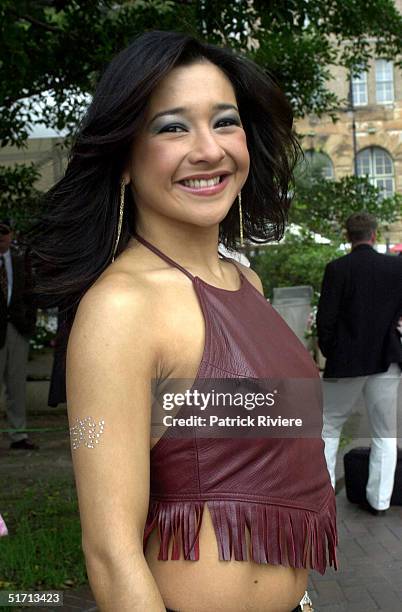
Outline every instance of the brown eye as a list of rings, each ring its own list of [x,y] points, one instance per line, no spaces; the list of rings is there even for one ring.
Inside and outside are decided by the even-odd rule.
[[[168,125],[163,127],[157,132],[160,133],[176,133],[181,131],[185,131],[185,130],[184,126],[177,124],[170,124]]]
[[[239,126],[241,125],[239,120],[236,118],[226,118],[220,120],[216,123],[215,127],[219,128],[224,127],[230,127],[234,125]]]

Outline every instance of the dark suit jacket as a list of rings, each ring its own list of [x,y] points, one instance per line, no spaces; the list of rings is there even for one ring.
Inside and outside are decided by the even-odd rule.
[[[10,250],[13,273],[13,285],[10,303],[8,306],[2,292],[0,292],[0,348],[4,346],[8,321],[14,325],[18,332],[28,339],[34,334],[36,322],[36,308],[35,301],[31,293],[32,285],[32,274],[29,256],[25,253],[20,252],[14,247],[10,245]]]
[[[396,327],[398,319],[402,314],[402,258],[379,254],[370,245],[362,244],[354,248],[351,253],[329,263],[326,268],[323,281],[317,316],[318,340],[321,351],[327,359],[324,376],[330,378],[363,376],[386,371],[391,363],[396,362],[402,367],[402,345]]]

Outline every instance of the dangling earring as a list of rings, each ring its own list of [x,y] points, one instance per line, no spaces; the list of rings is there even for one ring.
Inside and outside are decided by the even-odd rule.
[[[118,223],[117,236],[113,252],[112,261],[114,261],[120,237],[124,211],[125,189],[126,185],[124,179],[121,179],[120,188],[120,201],[119,218]]]
[[[243,216],[242,211],[241,196],[241,192],[239,192],[238,197],[239,218],[240,238],[240,246],[242,247],[244,246],[243,231]]]

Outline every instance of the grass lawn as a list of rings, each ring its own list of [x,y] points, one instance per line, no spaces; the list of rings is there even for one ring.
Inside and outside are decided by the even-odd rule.
[[[70,588],[87,583],[87,579],[83,554],[81,548],[81,534],[76,493],[72,479],[63,478],[37,482],[23,489],[7,490],[7,482],[3,484],[0,496],[0,509],[9,530],[9,536],[0,538],[0,590],[38,590]]]

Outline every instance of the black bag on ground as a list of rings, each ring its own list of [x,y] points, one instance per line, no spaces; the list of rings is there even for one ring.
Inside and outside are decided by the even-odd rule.
[[[344,462],[345,484],[347,499],[352,503],[364,503],[366,500],[366,486],[368,479],[368,475],[369,457],[370,449],[365,447],[359,447],[351,450],[344,455]],[[395,476],[393,493],[391,499],[391,505],[402,505],[402,449],[398,449],[397,460],[397,464]]]

